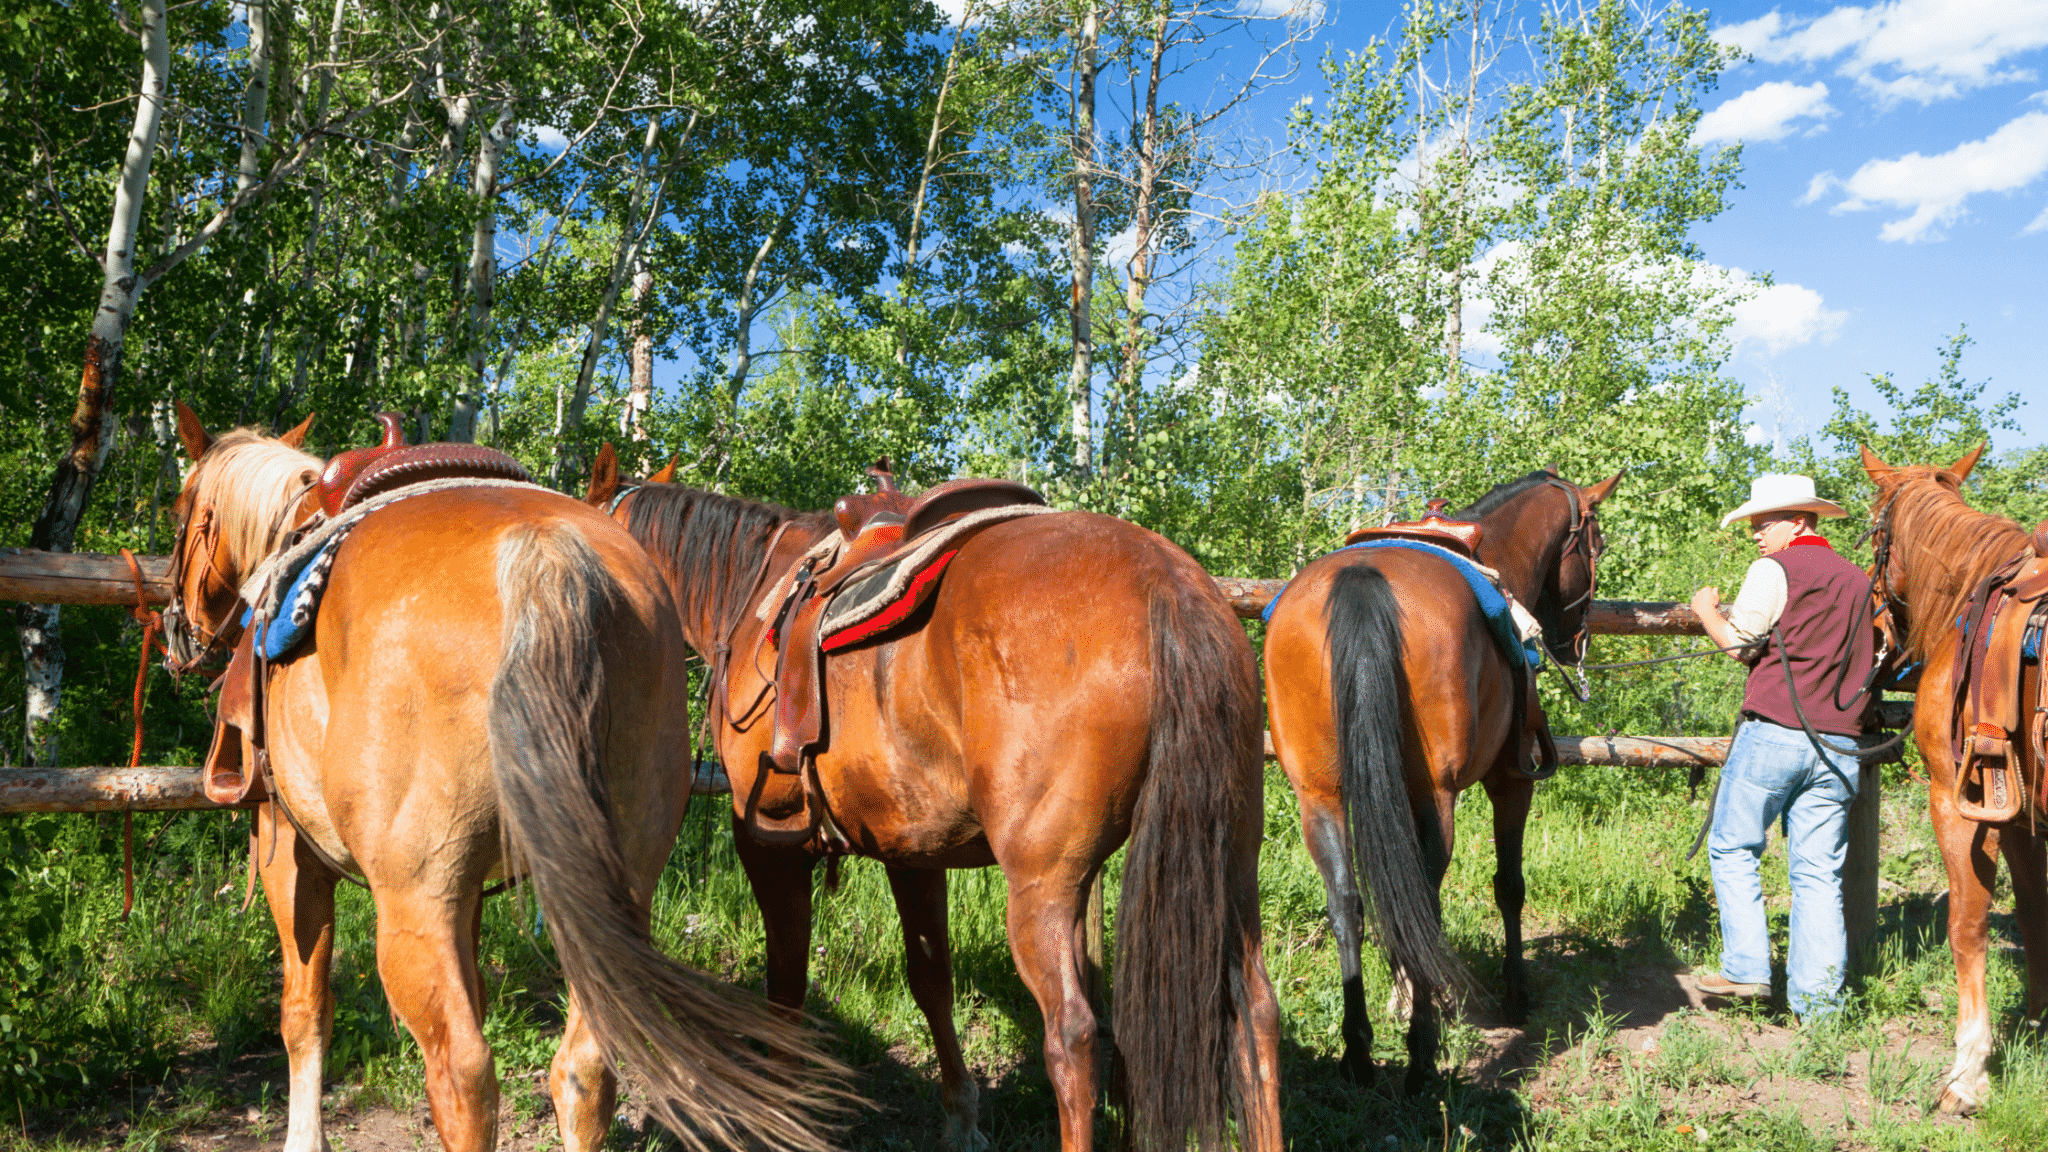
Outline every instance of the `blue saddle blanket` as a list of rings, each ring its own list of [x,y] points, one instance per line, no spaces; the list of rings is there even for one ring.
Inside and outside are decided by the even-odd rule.
[[[257,639],[258,650],[264,659],[275,662],[287,655],[302,641],[313,625],[338,549],[348,534],[349,526],[337,531],[295,574],[261,626]],[[241,620],[244,628],[252,627],[255,614],[254,607],[246,610]]]
[[[1396,548],[1421,551],[1448,561],[1467,583],[1488,626],[1504,652],[1511,655],[1519,652],[1531,668],[1539,667],[1544,657],[1540,642],[1521,640],[1505,595],[1489,576],[1470,560],[1448,549],[1420,541],[1399,539],[1366,540],[1337,551]],[[1262,611],[1261,620],[1268,623],[1275,608],[1285,593],[1284,589]]]

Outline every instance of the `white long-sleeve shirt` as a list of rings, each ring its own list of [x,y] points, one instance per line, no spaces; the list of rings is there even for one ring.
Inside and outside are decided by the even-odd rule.
[[[1734,631],[1746,642],[1756,642],[1766,638],[1782,616],[1788,603],[1788,590],[1784,567],[1766,557],[1760,557],[1750,565],[1736,599],[1728,608],[1726,615]]]

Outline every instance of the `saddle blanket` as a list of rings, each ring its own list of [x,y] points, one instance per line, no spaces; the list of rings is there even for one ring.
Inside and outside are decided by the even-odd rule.
[[[1503,652],[1511,656],[1519,653],[1531,669],[1539,667],[1544,659],[1541,644],[1541,626],[1523,605],[1509,597],[1497,584],[1494,572],[1445,548],[1417,540],[1399,539],[1367,540],[1338,550],[1342,552],[1364,549],[1400,548],[1428,553],[1450,562],[1467,583],[1488,626]],[[1268,623],[1285,589],[1263,609],[1261,620]]]
[[[848,574],[835,591],[825,590],[831,599],[823,611],[818,627],[819,647],[830,654],[881,637],[902,624],[937,591],[942,575],[969,537],[999,522],[1058,511],[1048,506],[1021,504],[983,508],[937,525],[890,554]],[[793,591],[794,568],[765,595],[756,615],[765,621],[779,620]],[[805,556],[821,572],[836,563],[845,546],[836,533],[827,536]]]

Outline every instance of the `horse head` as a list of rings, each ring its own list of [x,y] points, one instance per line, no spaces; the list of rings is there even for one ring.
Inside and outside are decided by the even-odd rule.
[[[1946,633],[1967,594],[1984,575],[2006,563],[2026,547],[2025,533],[2009,519],[1975,511],[1959,491],[1986,450],[1982,442],[1949,466],[1888,464],[1866,445],[1860,451],[1862,465],[1877,489],[1868,533],[1873,551],[1871,574],[1879,624],[1893,646],[1924,658],[1939,635]]]
[[[622,478],[616,449],[609,441],[602,445],[593,463],[591,476],[584,501],[612,516],[617,514],[627,496],[645,484],[672,484],[679,457],[674,456],[661,468],[642,482],[633,482]]]
[[[276,438],[246,427],[213,437],[188,405],[176,403],[178,435],[193,464],[172,509],[178,527],[171,554],[171,600],[164,614],[166,644],[175,668],[190,668],[216,647],[230,643],[238,631],[239,585],[275,547],[308,500],[322,461],[300,450],[313,417]]]
[[[1586,622],[1597,587],[1597,561],[1605,546],[1596,510],[1620,482],[1622,472],[1584,488],[1561,478],[1555,465],[1499,486],[1457,516],[1461,519],[1478,519],[1484,526],[1481,545],[1482,561],[1500,570],[1510,589],[1523,600],[1543,626],[1545,647],[1561,666],[1582,663],[1590,633]]]

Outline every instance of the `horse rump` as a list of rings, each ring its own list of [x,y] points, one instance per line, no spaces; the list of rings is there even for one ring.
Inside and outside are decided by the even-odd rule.
[[[1341,567],[1334,575],[1324,604],[1332,701],[1340,752],[1340,782],[1356,864],[1362,875],[1367,917],[1398,976],[1404,974],[1416,984],[1415,995],[1426,998],[1448,991],[1470,993],[1477,989],[1467,969],[1447,945],[1442,932],[1437,880],[1446,852],[1434,820],[1418,822],[1411,805],[1403,757],[1401,608],[1384,574],[1367,564]]]
[[[636,625],[620,584],[575,526],[559,523],[518,525],[504,534],[498,547],[496,577],[504,614],[501,664],[489,695],[489,744],[508,848],[508,867],[527,874],[552,931],[563,972],[611,1060],[628,1064],[647,1087],[650,1109],[692,1150],[760,1146],[790,1152],[822,1152],[831,1142],[813,1116],[844,1103],[843,1068],[817,1053],[808,1030],[756,997],[673,961],[656,948],[637,907],[610,797],[604,742],[608,678],[631,671],[608,665],[609,637]]]
[[[1234,843],[1246,807],[1261,804],[1259,683],[1249,648],[1235,621],[1181,581],[1154,590],[1149,605],[1152,684],[1151,733],[1146,775],[1136,804],[1117,915],[1113,1015],[1128,1143],[1139,1149],[1183,1149],[1191,1138],[1200,1149],[1226,1147],[1229,1112],[1257,1105],[1257,1094],[1238,1090],[1239,1068],[1256,1065],[1256,1054],[1235,1052],[1236,1025],[1248,1015],[1245,946],[1257,938],[1258,908],[1233,890],[1231,861],[1243,847]]]

